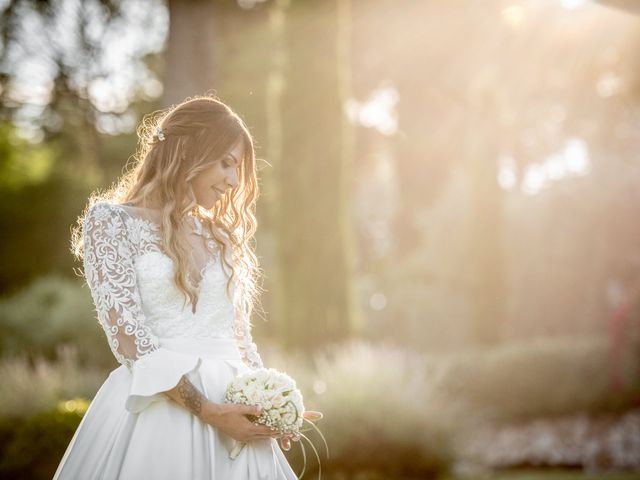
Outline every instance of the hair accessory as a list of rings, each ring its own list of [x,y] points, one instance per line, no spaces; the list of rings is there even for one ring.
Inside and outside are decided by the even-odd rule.
[[[158,127],[160,126],[156,127],[156,135],[159,140],[160,141],[164,141],[165,139],[164,133],[160,127]]]

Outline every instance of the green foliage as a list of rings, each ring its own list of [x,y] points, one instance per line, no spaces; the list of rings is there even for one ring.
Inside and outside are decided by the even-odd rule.
[[[429,478],[447,469],[451,454],[446,432],[433,423],[427,414],[430,407],[423,402],[430,386],[422,356],[398,349],[359,342],[336,346],[314,357],[314,365],[306,365],[301,357],[281,356],[269,351],[263,357],[273,360],[274,366],[289,373],[295,378],[305,397],[305,409],[322,411],[325,417],[317,424],[328,441],[330,458],[326,458],[325,452],[318,435],[310,435],[321,454],[323,476],[326,468],[329,474],[339,472],[349,475],[359,472],[376,472],[388,478]],[[295,443],[290,456],[298,472],[302,469],[301,456]],[[313,467],[316,460],[308,460]]]
[[[0,303],[0,355],[26,355],[32,359],[38,356],[53,359],[61,345],[74,345],[80,362],[106,367],[115,365],[115,361],[106,341],[104,333],[95,317],[94,308],[88,288],[83,287],[81,281],[68,279],[57,275],[49,275],[34,282],[27,288]]]
[[[0,479],[51,479],[67,446],[79,424],[83,415],[82,410],[69,410],[62,408],[56,407],[45,411],[37,413],[25,419],[14,417],[0,419],[0,450],[2,454],[0,461]]]
[[[599,337],[541,339],[495,348],[444,355],[425,355],[398,348],[359,342],[336,345],[315,354],[310,362],[308,354],[283,352],[263,347],[261,352],[267,366],[282,369],[295,378],[305,397],[306,409],[323,411],[324,417],[318,424],[329,444],[329,459],[317,434],[308,433],[321,455],[323,475],[364,476],[359,478],[430,478],[447,471],[457,455],[455,440],[483,422],[505,422],[581,412],[595,412],[628,408],[639,397],[640,379],[631,377],[637,357],[621,367],[628,373],[629,389],[624,396],[609,387],[608,341]],[[106,371],[92,370],[77,360],[74,349],[63,349],[56,363],[39,359],[33,367],[24,359],[5,360],[0,367],[0,418],[25,418],[39,411],[49,412],[56,403],[75,397],[92,398],[106,375]],[[36,434],[38,426],[15,428],[7,426],[6,419],[0,425],[0,443],[12,446],[13,451],[28,444],[23,439]],[[54,415],[38,417],[40,423],[65,435],[64,422]],[[302,469],[302,459],[296,443],[288,455],[297,472]],[[66,401],[57,407],[76,412],[82,411],[82,402]],[[308,470],[318,469],[307,445]]]
[[[29,362],[25,357],[3,358],[0,367],[0,416],[16,416],[26,417],[36,412],[46,410],[61,401],[71,398],[78,397],[92,398],[108,375],[108,369],[98,368],[86,363],[80,362],[75,349],[71,346],[59,349],[57,360],[52,362],[39,358]]]
[[[88,189],[84,186],[60,176],[54,175],[40,183],[26,185],[17,190],[0,189],[0,230],[3,236],[0,258],[3,268],[0,274],[0,291],[8,293],[17,291],[42,274],[54,272],[70,275],[77,264],[70,251],[70,228],[75,222],[83,207],[88,195]]]
[[[11,123],[2,122],[0,126],[0,189],[16,190],[28,185],[41,183],[48,178],[53,168],[55,155],[51,147],[41,144],[31,144],[17,136],[15,127]]]
[[[608,473],[602,472],[595,475],[586,474],[581,471],[573,471],[565,469],[559,469],[555,470],[549,469],[520,469],[512,471],[503,471],[494,473],[480,474],[474,476],[474,480],[637,480],[638,474],[633,472],[625,473]],[[453,480],[453,478],[446,478],[442,480]]]
[[[329,442],[330,459],[322,458],[323,470],[351,472],[373,470],[392,476],[427,475],[445,469],[455,454],[454,439],[468,432],[481,422],[510,421],[546,416],[629,408],[640,396],[640,379],[628,377],[632,383],[625,394],[612,390],[609,381],[608,345],[605,338],[598,337],[545,338],[496,348],[445,355],[421,355],[397,348],[360,342],[338,346],[316,356],[312,365],[305,364],[302,356],[287,356],[268,350],[262,355],[269,365],[287,371],[296,379],[305,396],[305,407],[310,410],[321,410],[326,416],[318,425]],[[640,360],[636,357],[623,366],[629,373]],[[299,454],[293,450],[291,454],[301,469]]]
[[[630,383],[626,392],[615,391],[611,383],[610,346],[607,338],[599,336],[569,337],[537,338],[526,342],[510,343],[500,347],[444,356],[434,363],[433,388],[429,404],[442,409],[440,415],[447,413],[451,422],[467,414],[469,419],[510,422],[546,416],[562,415],[580,412],[594,412],[606,410],[618,410],[630,407],[640,392],[640,378],[632,375],[640,359],[637,353],[620,366]]]

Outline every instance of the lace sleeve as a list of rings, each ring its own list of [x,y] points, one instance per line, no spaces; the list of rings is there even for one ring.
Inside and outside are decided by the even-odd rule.
[[[248,326],[247,324],[237,337],[239,342],[242,359],[246,365],[255,369],[262,368],[263,364],[262,360],[257,350],[257,345],[253,342],[249,324]]]
[[[99,203],[92,206],[85,219],[83,234],[84,246],[84,273],[92,295],[98,320],[105,332],[111,349],[117,361],[130,369],[138,358],[157,349],[158,343],[157,339],[146,325],[139,295],[136,284],[136,275],[133,263],[133,253],[121,212],[109,204]]]
[[[262,360],[257,350],[257,345],[252,341],[250,315],[241,298],[241,288],[236,285],[237,290],[233,289],[236,296],[234,303],[235,313],[235,336],[241,355],[243,362],[248,366],[255,369],[262,368],[263,364]]]

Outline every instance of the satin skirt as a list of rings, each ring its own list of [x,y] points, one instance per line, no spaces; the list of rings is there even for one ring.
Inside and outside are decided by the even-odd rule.
[[[184,374],[211,401],[221,404],[227,386],[236,376],[250,370],[243,362],[234,339],[200,339],[160,338],[160,348],[136,361],[132,369],[123,365],[111,372],[96,394],[70,442],[54,476],[54,480],[240,480],[293,480],[297,478],[275,438],[248,442],[235,459],[228,458],[235,442],[229,436],[202,421],[187,410],[171,401],[161,393],[174,387]]]

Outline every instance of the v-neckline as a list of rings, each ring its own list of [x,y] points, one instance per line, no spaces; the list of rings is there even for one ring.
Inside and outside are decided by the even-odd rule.
[[[197,282],[192,284],[196,290],[196,294],[195,301],[191,303],[191,311],[192,315],[196,315],[199,302],[202,292],[202,287],[209,269],[216,261],[221,260],[221,250],[218,246],[218,250],[216,254],[209,257],[199,271],[199,278]],[[158,240],[161,240],[159,233],[160,229],[160,226],[152,220],[143,218],[139,219],[148,225],[151,230],[153,230]],[[174,264],[174,263],[170,256],[158,245],[158,253],[167,258]],[[187,272],[190,281],[193,280],[191,272]]]
[[[213,265],[217,261],[222,262],[222,249],[217,243],[217,252],[213,255],[209,257],[199,272],[200,276],[196,285],[192,285],[196,288],[196,296],[195,300],[191,305],[191,311],[192,315],[196,315],[199,302],[202,292],[202,287],[207,275],[209,267]],[[206,242],[214,241],[210,234],[206,233],[203,227],[202,220],[196,216],[188,215],[185,220],[188,224],[190,230],[190,234],[194,234],[203,237]],[[160,243],[162,239],[160,233],[162,228],[160,223],[151,218],[136,217],[149,226]],[[161,254],[173,262],[173,260],[164,251],[161,246],[158,246],[160,255]],[[134,208],[138,208],[157,212],[158,210],[124,204],[120,205]],[[191,272],[187,272],[191,281]],[[205,250],[210,247],[205,246]]]
[[[197,312],[197,308],[202,292],[202,287],[206,276],[208,272],[208,268],[213,265],[217,258],[209,258],[205,264],[201,269],[199,273],[200,273],[200,277],[197,283],[193,285],[196,289],[196,295],[195,302],[192,302],[192,307],[191,311],[194,316]],[[190,278],[191,280],[191,276],[189,273]]]

